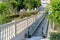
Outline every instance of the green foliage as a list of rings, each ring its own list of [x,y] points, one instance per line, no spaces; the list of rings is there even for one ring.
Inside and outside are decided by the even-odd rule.
[[[3,24],[11,21],[13,19],[9,18],[10,14],[11,16],[13,14],[13,10],[11,6],[10,7],[9,3],[5,2],[1,2],[0,5],[0,24]],[[7,18],[6,16],[8,16]],[[8,21],[8,19],[9,19],[9,20]]]
[[[14,8],[12,9],[17,9],[20,4],[20,1],[18,0],[9,0],[8,3]]]
[[[12,8],[11,7],[8,3],[2,2],[0,4],[0,14],[5,15],[5,16],[9,14],[10,15],[12,11]]]
[[[32,4],[31,0],[24,0],[24,5],[27,5],[24,7],[31,9],[32,7],[31,2]]]
[[[49,10],[53,12],[50,14],[49,13],[49,18],[56,23],[58,24],[56,25],[60,25],[60,0],[51,0],[51,2],[50,7],[51,5],[51,10]]]
[[[21,9],[25,8],[24,1],[25,0],[20,0],[21,3],[19,7]]]
[[[60,40],[60,33],[52,33],[50,39],[51,40]]]
[[[17,11],[21,11],[19,10],[22,9],[26,6],[23,4],[24,0],[9,0],[9,2],[13,7],[13,9],[17,9]]]
[[[9,3],[14,7],[12,8],[17,8],[19,10],[25,8],[34,9],[32,8],[40,7],[41,3],[40,0],[10,0]]]
[[[10,22],[15,18],[19,17],[19,15],[15,15],[9,16],[2,17],[4,16],[0,15],[0,25],[3,24]]]
[[[34,7],[40,7],[41,3],[41,1],[39,0],[35,0],[34,3]]]
[[[25,7],[30,9],[40,7],[41,3],[40,0],[24,0],[24,4],[27,5]]]
[[[10,0],[7,2],[0,2],[0,24],[2,24],[10,22],[15,18],[19,17],[20,16],[19,15],[15,15],[13,14],[17,11],[15,10],[19,11],[21,11],[19,10],[24,8],[28,9],[26,8],[32,9],[38,7],[40,7],[41,3],[40,0]],[[32,14],[32,12],[30,15],[30,12],[23,12],[25,13],[21,13],[24,15],[20,15],[22,17],[27,17],[35,14],[36,13]]]

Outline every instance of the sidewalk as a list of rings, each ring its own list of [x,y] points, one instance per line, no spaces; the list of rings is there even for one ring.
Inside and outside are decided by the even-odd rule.
[[[25,39],[28,40],[51,40],[47,38],[36,37],[31,38]]]

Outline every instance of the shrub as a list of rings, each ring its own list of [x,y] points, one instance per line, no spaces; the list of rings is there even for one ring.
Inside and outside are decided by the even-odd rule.
[[[0,25],[3,24],[10,22],[15,18],[19,17],[19,15],[18,15],[6,16],[4,17],[0,15]]]
[[[52,33],[50,39],[51,40],[60,40],[60,33]]]
[[[0,24],[2,24],[12,21],[12,18],[16,17],[16,15],[13,15],[11,14],[13,14],[13,10],[11,6],[10,7],[9,3],[5,2],[1,2],[0,5]],[[9,16],[11,15],[12,15],[13,16]]]
[[[19,15],[21,16],[21,18],[30,16],[30,12],[25,11],[21,11],[20,13],[19,11]]]
[[[0,14],[4,15],[4,16],[12,14],[13,10],[12,12],[12,8],[8,3],[4,2],[1,2],[0,5]]]

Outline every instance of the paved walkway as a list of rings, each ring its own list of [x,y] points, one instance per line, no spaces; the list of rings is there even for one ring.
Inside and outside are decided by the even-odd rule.
[[[25,39],[28,40],[51,40],[47,38],[36,37],[31,38]]]

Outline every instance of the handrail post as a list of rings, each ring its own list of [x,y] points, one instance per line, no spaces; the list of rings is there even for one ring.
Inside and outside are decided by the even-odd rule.
[[[0,29],[0,40],[2,40],[2,33]]]
[[[28,18],[26,16],[27,20],[26,18],[27,28],[27,33],[25,33],[25,37],[29,38],[28,37]]]
[[[16,22],[16,18],[14,24],[15,22],[15,37],[17,34],[17,29]]]
[[[28,16],[27,18],[27,38],[29,34],[28,23]]]

